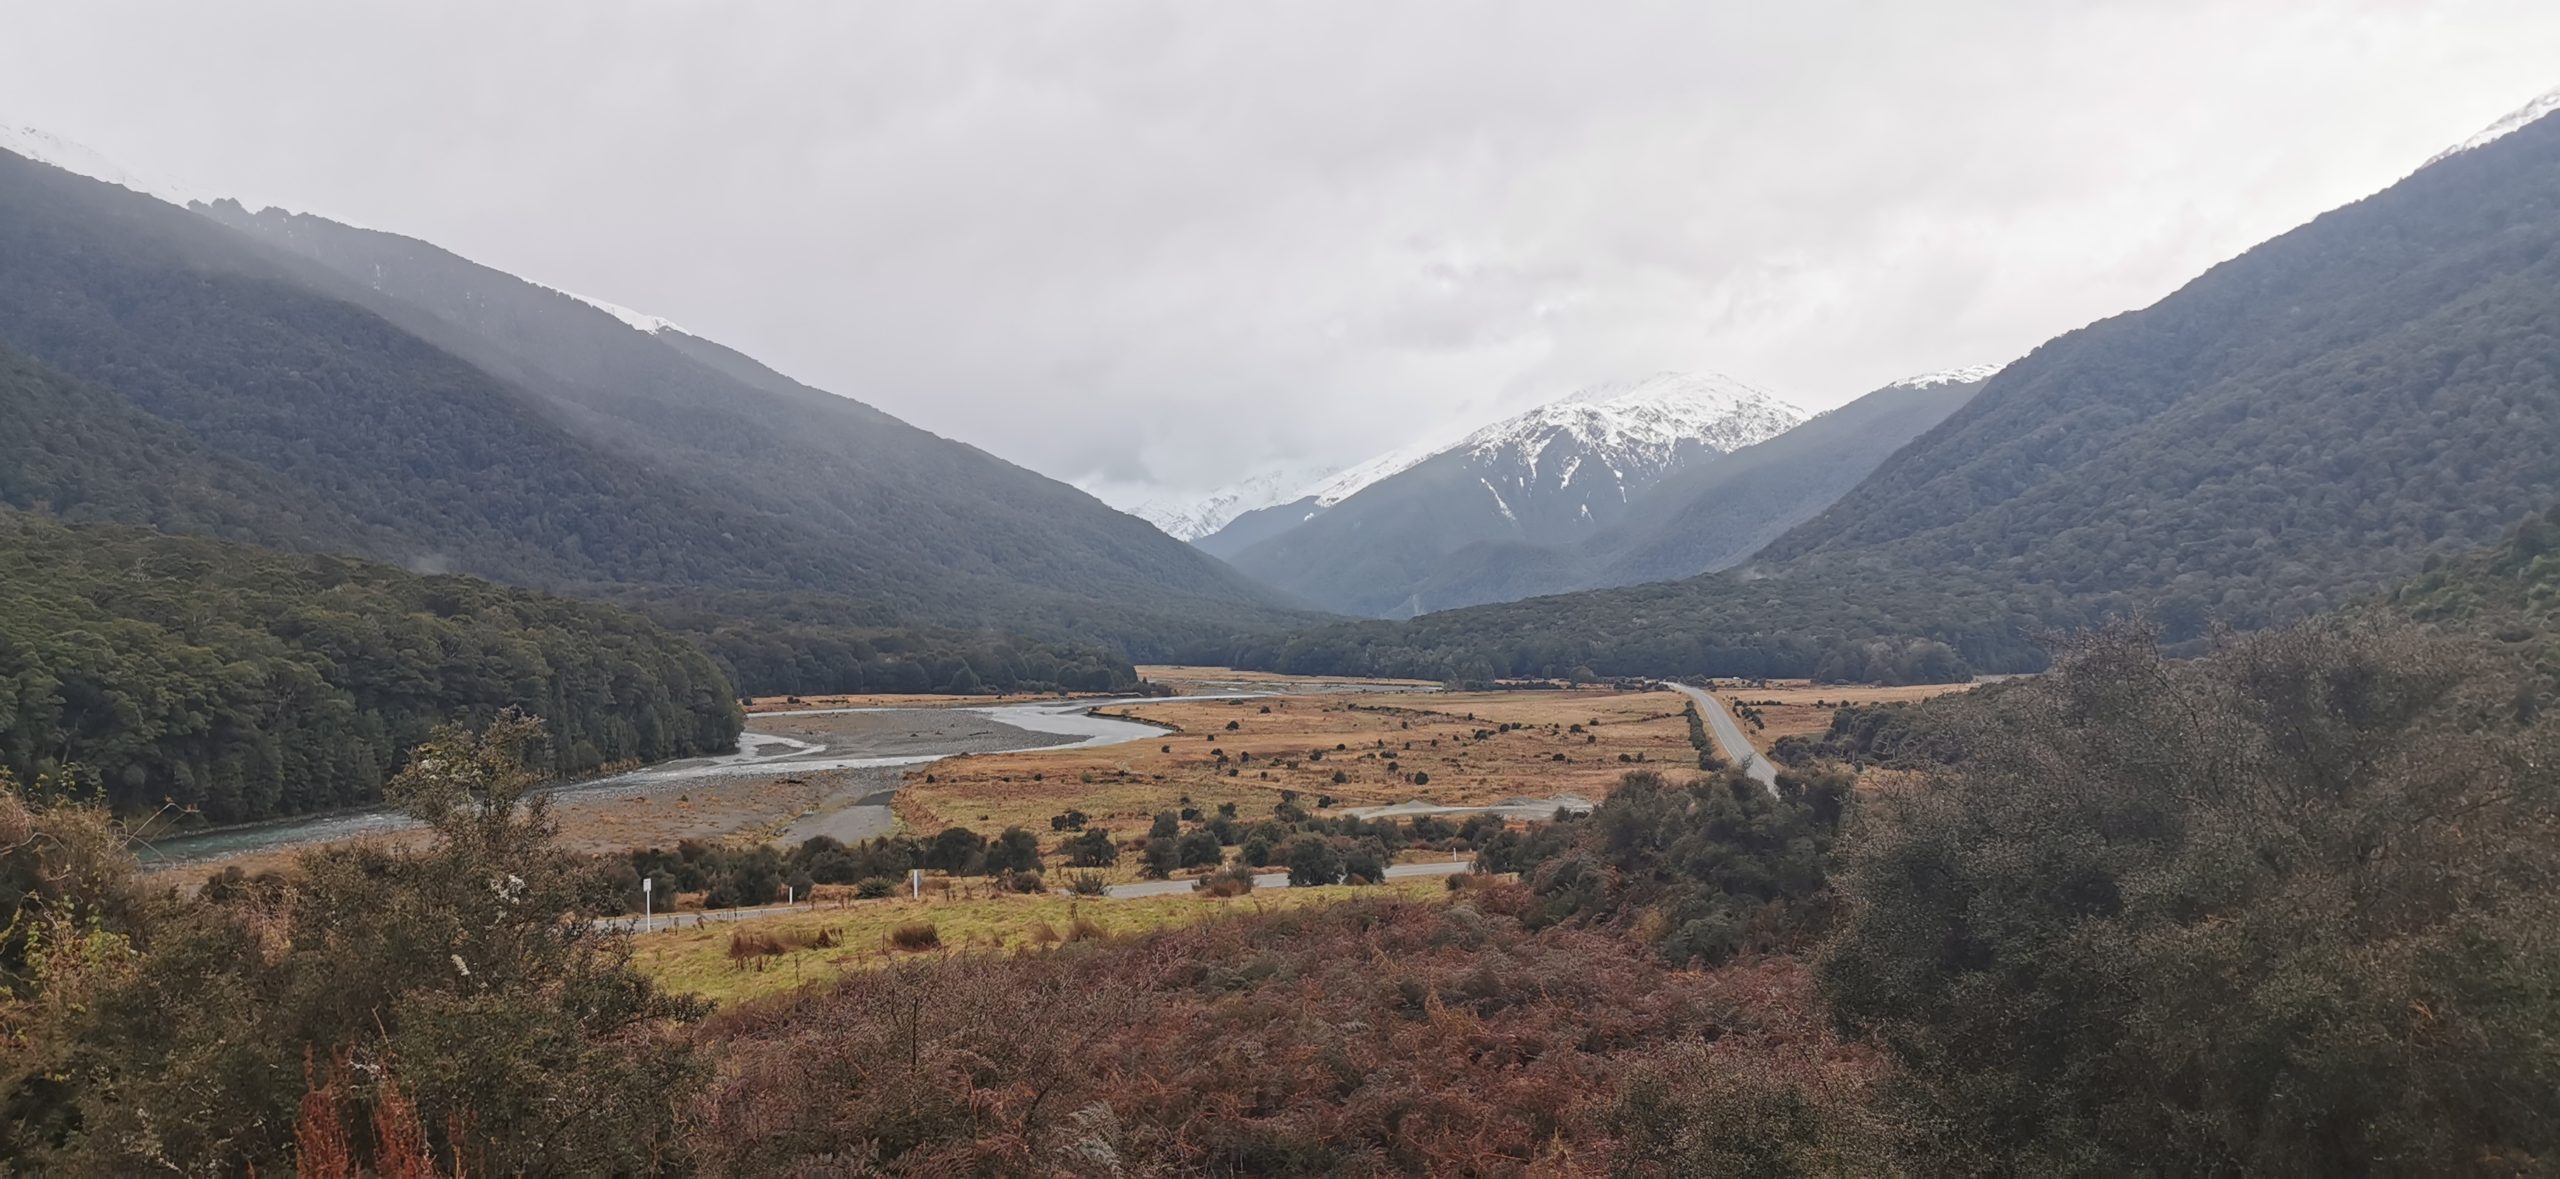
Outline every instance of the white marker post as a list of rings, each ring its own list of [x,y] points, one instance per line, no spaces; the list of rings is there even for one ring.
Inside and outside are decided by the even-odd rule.
[[[644,920],[642,933],[649,932],[652,910],[654,880],[645,876],[643,882],[644,904]]]
[[[922,874],[920,869],[911,869],[911,898],[920,899],[921,893],[921,882]]]

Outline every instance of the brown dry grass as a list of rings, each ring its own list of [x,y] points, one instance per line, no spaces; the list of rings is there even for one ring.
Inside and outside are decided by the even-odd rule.
[[[1237,700],[1164,700],[1110,711],[1177,729],[1161,739],[1093,749],[1042,751],[950,759],[910,772],[898,795],[897,812],[911,829],[927,832],[958,824],[991,833],[1018,824],[1050,838],[1049,817],[1073,808],[1122,839],[1142,834],[1154,813],[1177,808],[1186,796],[1206,814],[1231,801],[1247,819],[1268,814],[1286,789],[1299,792],[1303,806],[1331,794],[1342,808],[1422,800],[1451,806],[1566,793],[1600,799],[1631,766],[1618,755],[1673,769],[1694,764],[1679,696],[1669,692],[1573,691],[1386,696],[1352,693]]]
[[[1764,727],[1754,730],[1746,721],[1742,726],[1756,748],[1767,753],[1777,740],[1787,736],[1816,736],[1828,730],[1834,712],[1845,705],[1916,701],[1971,689],[1972,684],[1943,684],[1894,686],[1817,684],[1801,680],[1743,681],[1717,681],[1712,690],[1729,705],[1750,705],[1759,711]],[[1733,708],[1739,719],[1740,707]]]

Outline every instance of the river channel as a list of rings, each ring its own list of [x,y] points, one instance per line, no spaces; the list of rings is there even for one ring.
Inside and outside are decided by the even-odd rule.
[[[1156,726],[1093,713],[1097,709],[1145,702],[1146,696],[1100,700],[1042,701],[967,708],[849,708],[752,714],[734,753],[661,764],[630,772],[558,785],[545,792],[558,801],[605,791],[662,793],[729,779],[907,767],[958,755],[1104,746],[1157,737],[1165,731]],[[389,806],[202,830],[155,840],[140,851],[146,866],[174,867],[257,853],[270,853],[416,827],[417,821]],[[836,812],[838,830],[893,828],[884,789]]]

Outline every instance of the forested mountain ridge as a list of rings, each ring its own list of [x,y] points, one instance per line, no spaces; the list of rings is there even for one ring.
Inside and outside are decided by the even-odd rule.
[[[1064,484],[908,424],[863,403],[800,384],[735,351],[672,327],[641,331],[587,302],[475,263],[426,242],[272,208],[255,214],[225,200],[196,207],[207,216],[325,267],[346,284],[338,293],[544,400],[583,437],[698,486],[702,493],[791,522],[865,556],[862,566],[829,589],[887,603],[925,620],[979,624],[1009,621],[991,612],[969,613],[977,603],[1051,593],[1082,601],[1123,596],[1198,597],[1197,609],[1276,600],[1232,571]]]
[[[2381,594],[2429,560],[2487,543],[2560,494],[2560,119],[2546,119],[2429,165],[2390,189],[2325,215],[2221,265],[2154,305],[2059,336],[1991,379],[1970,403],[1896,453],[1858,488],[1736,570],[1679,583],[1580,593],[1431,615],[1402,626],[1321,627],[1283,643],[1243,643],[1236,655],[1260,665],[1438,675],[1464,668],[1547,675],[1583,664],[1603,674],[1817,674],[1826,666],[1938,667],[1941,642],[1975,670],[2030,670],[2043,662],[2036,633],[2147,611],[2180,641],[2218,621],[2248,628],[2277,624]]]
[[[2560,123],[2542,121],[2492,145],[2439,160],[2388,191],[2327,214],[2208,272],[2157,305],[2061,337],[2002,374],[1975,400],[1813,521],[1771,544],[1762,559],[1804,570],[1841,566],[1955,567],[2081,597],[2141,598],[2175,634],[2195,634],[2209,616],[2251,627],[2308,616],[2377,592],[2415,570],[2427,551],[2452,552],[2491,540],[2560,491],[2560,282]]]
[[[94,784],[116,810],[136,814],[170,803],[217,821],[246,820],[368,803],[415,744],[439,723],[481,724],[510,706],[543,718],[550,740],[549,771],[573,774],[605,765],[733,750],[743,720],[727,680],[692,644],[629,612],[455,576],[424,576],[337,556],[299,556],[112,525],[67,526],[0,509],[0,766],[31,782],[64,771]]]
[[[0,153],[0,340],[190,436],[221,461],[260,472],[296,502],[332,505],[356,527],[226,534],[637,602],[656,590],[685,596],[836,595],[835,611],[883,625],[989,627],[1107,643],[1128,650],[1302,619],[1232,572],[1073,490],[843,399],[799,386],[709,342],[635,331],[580,302],[400,238],[302,221],[302,238],[329,246],[300,254],[161,201]],[[350,279],[315,258],[348,262],[368,249],[402,265],[408,299]],[[91,488],[99,505],[126,499]],[[118,465],[86,463],[105,480]]]

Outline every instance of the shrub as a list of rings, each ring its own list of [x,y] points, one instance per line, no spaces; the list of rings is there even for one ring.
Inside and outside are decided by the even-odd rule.
[[[1819,970],[1842,1025],[1889,1047],[1901,1065],[1894,1113],[1935,1126],[1914,1169],[2041,1170],[2061,1165],[2088,1173],[2359,1174],[2535,1173],[2560,1155],[2560,1010],[2549,984],[2560,971],[2560,799],[2551,786],[2560,715],[2533,710],[2524,672],[2467,644],[2412,630],[2330,623],[2230,641],[2203,659],[2168,662],[2149,633],[2116,627],[2059,652],[2054,670],[1972,706],[1961,763],[1924,771],[1925,785],[1880,795],[1843,874],[1846,917]]]
[[[910,921],[899,925],[889,932],[888,941],[896,949],[913,952],[933,949],[939,947],[940,941],[937,927],[933,923],[922,921]]]
[[[1142,849],[1140,868],[1141,875],[1147,878],[1160,880],[1169,878],[1179,865],[1179,854],[1177,841],[1168,837],[1155,837],[1147,840]]]
[[[1071,874],[1068,878],[1068,891],[1075,896],[1084,897],[1099,897],[1108,896],[1109,884],[1105,877],[1096,872],[1080,872]]]
[[[1043,867],[1039,841],[1033,833],[1017,825],[1007,828],[988,844],[982,857],[985,870],[991,874],[1012,873],[1036,873]]]
[[[1291,887],[1305,887],[1335,884],[1341,881],[1344,870],[1343,858],[1329,838],[1312,835],[1299,835],[1291,838],[1280,850],[1281,861],[1286,865]]]
[[[879,899],[891,896],[899,887],[898,883],[888,878],[875,876],[863,879],[855,885],[855,895],[860,899]]]
[[[968,827],[951,826],[938,833],[927,846],[923,867],[953,874],[962,874],[976,869],[987,841]]]
[[[1106,828],[1088,828],[1062,846],[1073,866],[1089,868],[1116,866],[1121,852]]]
[[[1182,835],[1177,844],[1178,865],[1183,868],[1214,866],[1224,859],[1223,846],[1217,834],[1209,830],[1194,830]]]

